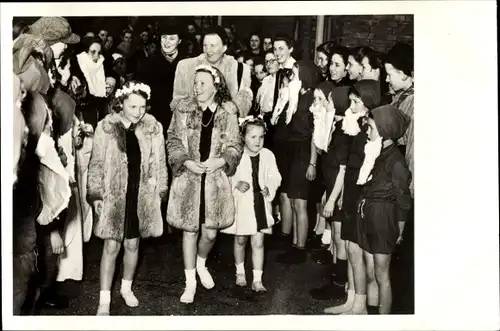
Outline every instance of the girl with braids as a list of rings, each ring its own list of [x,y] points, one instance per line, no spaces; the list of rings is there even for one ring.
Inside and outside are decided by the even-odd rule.
[[[253,271],[252,291],[263,292],[267,291],[263,285],[262,278],[264,259],[264,234],[271,234],[274,221],[272,214],[272,202],[281,183],[281,176],[278,170],[274,154],[264,146],[264,137],[267,128],[263,118],[249,116],[244,119],[240,119],[242,139],[244,143],[244,149],[241,161],[237,168],[236,173],[230,178],[235,202],[235,223],[227,229],[222,230],[222,232],[235,235],[234,246],[234,253],[236,269],[236,285],[243,287],[247,285],[244,266],[246,246],[249,236],[251,240]]]
[[[98,123],[95,133],[88,174],[88,200],[93,203],[97,217],[93,233],[98,237],[104,239],[104,245],[101,262],[101,289],[97,315],[109,315],[111,297],[110,293],[117,257],[123,242],[125,248],[123,275],[120,293],[128,307],[137,307],[139,303],[131,287],[138,259],[139,238],[158,237],[163,234],[163,223],[160,206],[167,196],[167,174],[165,148],[162,125],[151,115],[146,113],[147,104],[150,99],[150,89],[147,85],[131,81],[115,93],[114,113],[108,115]]]
[[[205,289],[211,289],[216,285],[204,264],[215,242],[217,230],[233,225],[235,209],[231,185],[229,179],[235,172],[241,157],[242,148],[238,125],[238,109],[232,100],[226,81],[220,70],[209,65],[201,65],[195,68],[193,94],[173,102],[173,117],[167,133],[168,160],[172,170],[173,177],[167,213],[167,222],[172,226],[183,230],[183,254],[186,282],[185,290],[180,299],[181,303],[193,303],[196,290],[196,271]],[[201,239],[197,242],[201,226]]]

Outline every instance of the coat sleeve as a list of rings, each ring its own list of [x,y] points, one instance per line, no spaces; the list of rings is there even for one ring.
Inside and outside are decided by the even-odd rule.
[[[265,179],[266,181],[264,185],[268,188],[269,194],[266,198],[267,200],[272,202],[274,199],[277,191],[281,184],[282,178],[279,172],[274,154],[270,150],[266,154],[266,158],[265,162],[266,166],[266,175]]]
[[[157,146],[158,150],[157,151],[159,158],[158,157],[159,162],[158,169],[159,169],[158,178],[159,191],[160,197],[162,201],[166,201],[168,196],[168,176],[166,155],[166,151],[165,140],[163,134],[163,128],[161,124],[162,123],[158,123],[159,129],[159,133],[157,137],[158,142],[159,142]]]
[[[175,73],[174,80],[174,84],[171,105],[170,103],[170,107],[173,111],[173,109],[177,108],[177,105],[180,100],[189,96],[189,88],[188,83],[189,85],[187,74],[188,74],[189,64],[186,60],[181,60],[178,64]]]
[[[411,179],[411,174],[407,166],[402,161],[394,164],[391,175],[392,181],[393,191],[392,193],[394,196],[398,206],[397,211],[397,220],[400,222],[405,222],[408,217],[408,213],[411,208],[411,196],[409,187]]]
[[[177,110],[173,110],[173,117],[168,130],[167,131],[167,139],[166,146],[168,161],[172,169],[172,174],[175,178],[181,176],[186,169],[184,165],[184,162],[191,159],[183,143],[183,137],[186,133],[186,113],[183,113]]]
[[[105,164],[107,140],[106,135],[103,129],[103,121],[100,121],[97,126],[93,138],[93,146],[88,169],[87,192],[87,198],[89,202],[103,199],[104,168],[104,162]]]
[[[251,76],[250,67],[244,63],[243,68],[242,78],[238,93],[237,94],[234,99],[234,101],[238,108],[239,112],[238,116],[241,118],[247,116],[252,106],[253,100],[253,93],[251,87]]]
[[[224,144],[221,157],[226,161],[226,165],[223,168],[227,175],[228,176],[232,176],[235,172],[238,165],[241,159],[243,150],[239,131],[238,118],[236,114],[236,109],[228,111],[227,120],[226,134],[227,142]]]

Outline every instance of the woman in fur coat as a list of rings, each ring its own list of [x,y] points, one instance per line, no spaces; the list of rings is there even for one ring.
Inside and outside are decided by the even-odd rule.
[[[196,68],[194,79],[194,95],[179,100],[173,110],[173,117],[167,133],[168,162],[171,166],[173,177],[167,213],[167,222],[174,227],[183,230],[183,253],[186,281],[186,288],[180,299],[181,303],[192,303],[196,290],[196,271],[204,287],[209,289],[214,287],[214,282],[205,265],[206,259],[213,246],[218,229],[227,228],[233,224],[235,211],[231,186],[228,178],[234,174],[242,153],[242,148],[238,125],[237,108],[233,102],[225,80],[222,74],[217,68],[207,65],[202,65]],[[201,223],[201,238],[197,246],[197,240]]]
[[[167,170],[164,139],[162,126],[152,115],[146,114],[146,104],[150,97],[150,87],[141,83],[129,82],[115,94],[115,113],[107,115],[97,126],[94,136],[93,147],[89,165],[87,199],[94,204],[97,218],[94,230],[95,235],[105,240],[101,263],[101,288],[98,315],[109,315],[111,285],[115,269],[116,258],[123,242],[125,247],[123,275],[120,292],[128,307],[138,307],[138,301],[131,289],[132,280],[137,265],[139,238],[158,237],[162,235],[163,225],[160,206],[167,196]]]

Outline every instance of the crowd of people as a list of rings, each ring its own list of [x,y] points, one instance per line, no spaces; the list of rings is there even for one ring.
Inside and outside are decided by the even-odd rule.
[[[244,264],[247,241],[252,246],[252,291],[266,292],[263,277],[265,251],[264,237],[274,232],[272,241],[285,251],[270,263],[298,264],[306,262],[310,250],[312,260],[332,267],[330,283],[311,291],[312,298],[322,300],[344,298],[344,304],[324,309],[328,314],[390,314],[392,303],[390,272],[391,257],[404,236],[405,223],[413,221],[413,95],[413,48],[407,43],[397,43],[385,55],[368,47],[349,48],[329,41],[316,48],[316,61],[293,59],[294,41],[284,34],[264,36],[256,32],[249,37],[247,46],[235,39],[230,28],[211,26],[203,31],[174,22],[139,31],[126,28],[117,47],[107,30],[90,31],[81,37],[73,33],[67,19],[60,17],[43,17],[30,25],[19,23],[14,26],[13,58],[14,82],[14,170],[13,197],[14,315],[34,313],[42,305],[64,308],[68,300],[59,293],[56,285],[69,279],[80,281],[83,276],[83,245],[93,235],[104,240],[100,269],[100,292],[96,315],[110,315],[111,291],[118,253],[124,248],[121,295],[129,308],[140,305],[131,287],[138,262],[140,239],[161,236],[166,229],[180,229],[186,287],[179,300],[186,305],[195,300],[198,279],[207,290],[216,286],[206,263],[219,232],[234,235],[235,286],[247,287]],[[310,219],[308,208],[315,206],[316,219]],[[33,287],[36,296],[28,296]]]

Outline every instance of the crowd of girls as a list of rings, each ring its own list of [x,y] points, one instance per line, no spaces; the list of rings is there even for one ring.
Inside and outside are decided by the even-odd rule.
[[[349,48],[332,42],[318,46],[315,61],[293,59],[293,40],[282,34],[269,39],[253,33],[247,53],[233,56],[228,53],[233,46],[225,29],[215,26],[204,31],[202,53],[189,57],[179,51],[182,35],[178,26],[166,26],[159,34],[160,53],[140,63],[132,78],[123,68],[128,52],[106,55],[101,38],[88,36],[81,41],[64,18],[44,17],[25,29],[14,40],[14,71],[15,149],[14,217],[16,224],[14,236],[15,314],[19,314],[26,301],[28,282],[40,264],[45,281],[41,286],[39,303],[65,306],[54,287],[57,281],[83,279],[82,242],[89,240],[91,233],[104,240],[101,262],[98,315],[110,315],[111,291],[118,253],[123,245],[123,272],[120,293],[127,307],[140,305],[132,289],[141,238],[160,237],[168,227],[181,230],[185,285],[179,301],[187,305],[195,300],[198,279],[207,290],[217,285],[206,265],[219,231],[234,236],[235,286],[246,287],[245,253],[248,240],[252,249],[252,291],[267,292],[265,282],[280,281],[263,277],[265,251],[264,236],[274,233],[272,241],[285,251],[277,257],[276,263],[299,264],[308,260],[308,248],[313,249],[312,260],[331,266],[331,282],[310,292],[314,299],[327,300],[344,297],[343,305],[325,308],[325,313],[340,314],[391,313],[392,301],[390,259],[403,237],[406,221],[412,221],[413,199],[413,50],[408,44],[397,44],[385,55],[367,47]],[[79,44],[83,51],[67,55],[66,48]],[[316,208],[315,225],[308,210],[311,205]],[[120,49],[131,50],[128,38]],[[28,206],[24,194],[32,197]]]

